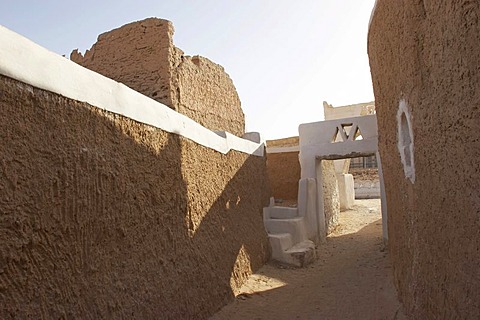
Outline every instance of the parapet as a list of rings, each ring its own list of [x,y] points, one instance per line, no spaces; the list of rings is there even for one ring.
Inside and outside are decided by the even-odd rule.
[[[375,114],[375,101],[368,102],[355,104],[352,105],[340,106],[335,107],[325,101],[323,102],[324,114],[324,120],[334,120],[343,118],[347,118],[368,115]]]

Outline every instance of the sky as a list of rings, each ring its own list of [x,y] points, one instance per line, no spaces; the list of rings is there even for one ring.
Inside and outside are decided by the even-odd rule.
[[[151,17],[157,17],[172,21],[175,27],[174,44],[188,55],[201,55],[223,66],[234,82],[246,117],[246,130],[260,132],[265,139],[274,139],[298,135],[298,124],[323,120],[323,101],[338,106],[366,102],[374,100],[367,52],[367,36],[369,19],[375,0],[143,0],[86,0],[80,1],[34,0],[0,0],[0,24],[59,54],[69,55],[72,50],[78,48],[82,53],[94,44],[99,34],[132,22]]]

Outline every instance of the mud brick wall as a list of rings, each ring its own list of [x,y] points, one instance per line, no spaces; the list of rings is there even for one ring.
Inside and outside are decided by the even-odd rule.
[[[183,319],[188,318],[205,319],[234,298],[235,293],[251,272],[262,266],[269,257],[269,246],[262,220],[262,208],[268,204],[268,190],[265,159],[233,151],[225,155],[180,137],[89,105],[38,89],[2,76],[0,80],[0,165],[0,318],[92,318]]]
[[[292,200],[297,200],[298,194],[298,187],[301,171],[298,155],[298,152],[287,152],[283,153],[267,153],[267,164],[268,174],[272,192],[272,196],[277,199]]]
[[[177,102],[177,94],[173,86],[173,70],[180,62],[181,53],[173,45],[174,26],[170,21],[151,18],[143,21],[131,23],[98,36],[97,42],[83,55],[75,49],[70,55],[70,59],[78,64],[126,85],[135,90],[176,110]]]
[[[245,133],[245,122],[240,100],[235,87],[228,74],[225,72],[223,67],[213,62],[206,58],[198,56],[190,57],[184,56],[178,66],[174,71],[175,80],[173,85],[177,92],[178,104],[177,111],[188,116],[209,129],[215,130],[228,131],[240,137]]]
[[[446,1],[413,1],[379,0],[371,23],[368,40],[368,49],[376,103],[379,137],[379,150],[381,154],[388,210],[389,249],[394,268],[395,281],[401,299],[412,319],[480,319],[480,122],[480,2],[472,0]],[[397,131],[397,115],[402,99],[407,107],[411,121],[415,180],[406,177],[397,144],[400,137]]]
[[[154,18],[150,18],[140,21],[131,23],[100,35],[97,42],[83,55],[76,50],[71,53],[70,59],[83,66],[122,83],[143,94],[150,97],[191,118],[209,129],[226,131],[241,137],[245,132],[245,121],[240,100],[232,80],[222,67],[205,58],[197,56],[192,57],[184,55],[182,51],[174,46],[173,41],[174,28],[170,21]]]

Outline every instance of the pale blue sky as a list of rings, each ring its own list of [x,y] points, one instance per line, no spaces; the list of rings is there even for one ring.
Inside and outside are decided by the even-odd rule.
[[[336,106],[371,101],[373,96],[367,53],[367,39],[368,23],[375,0],[192,0],[142,0],[132,1],[122,0],[44,1],[0,0],[0,24],[57,53],[69,55],[72,49],[79,48],[82,52],[91,47],[99,34],[130,22],[150,17],[157,17],[171,20],[175,27],[174,43],[188,55],[202,55],[223,66],[233,80],[239,94],[246,117],[248,131],[258,131],[268,139],[297,135],[299,123],[323,120],[323,100]]]

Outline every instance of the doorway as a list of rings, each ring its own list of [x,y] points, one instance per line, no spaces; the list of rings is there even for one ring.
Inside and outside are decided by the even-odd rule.
[[[378,171],[380,183],[380,187],[382,218],[382,230],[384,242],[388,241],[387,223],[388,218],[383,179],[383,173],[380,155],[378,151],[378,139],[376,115],[368,115],[364,116],[301,124],[299,128],[300,138],[300,151],[301,179],[314,179],[316,184],[316,203],[313,221],[318,224],[317,228],[320,239],[326,239],[325,225],[325,214],[323,208],[324,202],[322,190],[323,186],[323,175],[321,161],[326,160],[333,160],[375,156],[378,167]]]

